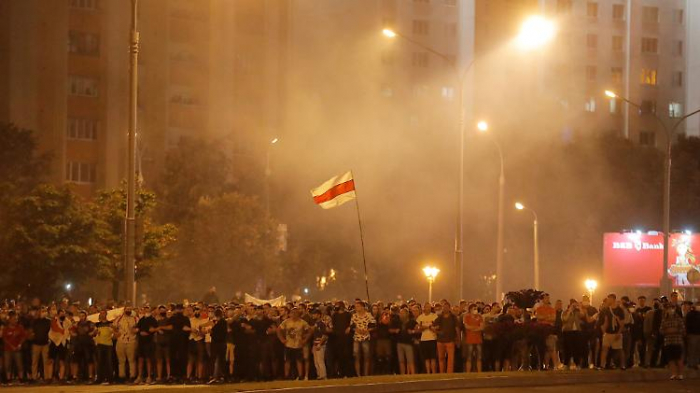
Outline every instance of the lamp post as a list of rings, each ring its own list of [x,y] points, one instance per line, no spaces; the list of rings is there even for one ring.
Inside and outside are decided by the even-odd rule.
[[[536,290],[540,289],[539,261],[538,240],[538,219],[537,215],[535,211],[523,205],[522,203],[516,202],[515,206],[517,210],[526,210],[530,211],[533,215],[533,231],[534,253],[534,286]]]
[[[504,241],[503,236],[504,206],[504,188],[505,184],[504,167],[504,158],[502,149],[498,139],[493,135],[490,139],[496,147],[499,155],[500,163],[499,188],[498,197],[498,206],[497,237],[496,272],[496,301],[500,301],[503,290],[503,259]],[[487,121],[481,121],[477,123],[477,129],[483,134],[488,132],[489,127]]]
[[[670,129],[654,111],[651,114],[661,126],[666,136],[664,177],[663,190],[663,235],[664,239],[663,260],[663,268],[660,283],[660,291],[662,294],[671,292],[671,281],[668,276],[668,256],[670,228],[670,195],[671,187],[672,145],[673,139],[678,128],[686,119],[696,114],[700,113],[700,108],[681,117],[674,123]],[[605,90],[605,95],[610,98],[618,98],[642,111],[642,106],[609,90]]]
[[[446,61],[451,67],[458,82],[459,108],[459,123],[458,127],[460,138],[459,181],[457,225],[455,236],[454,269],[456,273],[455,282],[455,291],[460,299],[463,298],[464,286],[463,234],[464,190],[464,152],[465,134],[464,85],[467,74],[475,62],[475,58],[460,72],[454,59],[392,29],[384,28],[381,33],[386,37],[393,38],[399,37]],[[553,23],[540,16],[534,16],[525,20],[517,37],[517,43],[522,50],[531,50],[542,46],[549,42],[554,37],[556,29]]]
[[[139,34],[137,27],[137,18],[138,0],[132,0],[131,5],[130,79],[128,145],[127,174],[127,201],[125,223],[125,262],[124,269],[125,291],[125,300],[130,301],[132,305],[136,303],[135,284],[135,205],[136,191],[136,141],[138,86],[138,68]]]
[[[429,285],[429,297],[428,301],[432,304],[432,287],[435,280],[440,271],[441,270],[433,266],[429,266],[422,269],[428,281]]]
[[[279,138],[275,137],[269,143],[267,147],[266,157],[265,178],[265,194],[266,212],[269,218],[270,212],[270,184],[271,169],[270,165],[271,151],[272,147],[279,142]]]
[[[597,287],[598,284],[596,280],[590,279],[586,279],[588,280],[585,280],[584,284],[588,292],[590,304],[593,305],[593,298],[594,292]]]

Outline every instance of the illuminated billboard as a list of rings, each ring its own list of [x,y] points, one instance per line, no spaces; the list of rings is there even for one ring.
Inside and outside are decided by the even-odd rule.
[[[661,272],[663,268],[663,234],[655,232],[645,233],[632,232],[628,233],[605,233],[604,238],[604,275],[606,284],[610,286],[633,287],[655,287],[659,286]],[[691,286],[700,286],[700,282],[690,283],[700,270],[700,262],[695,255],[695,250],[700,250],[700,234],[675,233],[670,236],[669,261],[669,268],[667,273],[676,287]],[[687,279],[690,273],[691,280]]]

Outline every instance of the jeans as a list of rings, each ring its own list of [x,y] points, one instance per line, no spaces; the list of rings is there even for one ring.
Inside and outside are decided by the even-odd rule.
[[[123,379],[126,377],[126,366],[127,360],[129,365],[130,376],[132,379],[136,378],[138,369],[135,356],[137,343],[135,341],[133,342],[125,343],[121,341],[117,341],[116,348],[116,352],[118,360],[119,377]]]
[[[694,334],[688,334],[687,337],[687,366],[690,368],[696,368],[700,362],[700,335]]]
[[[440,371],[442,373],[454,373],[455,342],[438,342],[437,345],[438,358]]]
[[[574,364],[578,366],[582,366],[584,354],[583,355],[584,341],[585,339],[580,331],[565,331],[562,333],[563,345],[563,361],[566,366],[570,366],[571,357],[574,359]]]
[[[312,349],[314,364],[319,379],[327,379],[327,374],[325,361],[326,345],[313,345]]]
[[[96,357],[97,365],[96,369],[98,381],[105,382],[111,382],[113,375],[113,367],[112,363],[113,347],[112,345],[108,345],[98,344],[96,347]]]
[[[16,369],[16,375],[19,379],[23,378],[24,370],[23,366],[22,353],[20,349],[15,351],[4,351],[3,356],[4,360],[4,364],[5,370],[8,375],[11,371],[12,367],[12,363],[14,362]]]
[[[49,352],[49,348],[48,344],[44,345],[32,345],[31,368],[31,377],[35,380],[39,380],[39,369],[38,369],[40,358],[44,366],[43,367],[44,379],[47,380],[53,377],[45,374],[48,374],[50,361],[48,356]]]

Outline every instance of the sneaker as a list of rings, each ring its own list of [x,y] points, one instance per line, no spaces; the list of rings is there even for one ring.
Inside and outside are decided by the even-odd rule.
[[[134,384],[139,385],[143,383],[143,379],[142,381],[141,377],[136,378],[133,382]]]
[[[110,382],[108,381],[103,381],[101,384],[101,385],[106,386],[110,385]]]
[[[587,367],[592,370],[595,369],[595,365],[593,364],[591,364]]]
[[[682,375],[678,375],[676,379],[679,380],[684,380],[684,376],[681,374]]]
[[[148,385],[153,385],[155,382],[150,376],[146,379],[145,383]]]
[[[670,380],[676,380],[678,377],[676,375],[672,375],[670,378]]]

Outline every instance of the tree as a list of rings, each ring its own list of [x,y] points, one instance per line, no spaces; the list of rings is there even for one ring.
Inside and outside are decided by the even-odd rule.
[[[68,282],[77,285],[94,274],[101,258],[94,252],[97,246],[93,234],[98,229],[98,224],[85,206],[78,201],[76,196],[66,187],[58,188],[48,185],[41,185],[29,194],[12,200],[7,216],[7,228],[0,240],[0,249],[4,256],[0,261],[3,273],[0,279],[2,290],[6,296],[38,296],[46,300],[50,299],[59,293],[61,286]]]
[[[96,233],[99,243],[100,264],[97,273],[97,278],[111,282],[113,299],[118,299],[119,289],[124,277],[124,219],[126,211],[126,193],[123,187],[118,189],[99,191],[91,208],[98,225]],[[177,228],[171,224],[158,225],[154,223],[151,216],[156,204],[156,195],[150,191],[139,189],[137,193],[136,208],[136,280],[142,279],[150,276],[155,269],[172,256],[168,251],[168,246],[176,240]]]
[[[219,146],[214,143],[196,139],[182,138],[175,149],[170,150],[166,158],[164,172],[157,182],[156,189],[162,201],[159,207],[159,216],[163,221],[178,224],[185,222],[192,218],[199,201],[203,197],[215,197],[231,188],[227,181],[231,163]]]
[[[19,128],[11,124],[0,124],[0,160],[0,196],[5,197],[29,192],[44,179],[50,159],[50,154],[37,155],[37,143],[32,131]]]
[[[193,218],[181,228],[182,235],[179,244],[179,252],[176,269],[172,272],[180,275],[174,278],[181,284],[179,289],[187,296],[199,296],[207,287],[214,286],[224,290],[241,289],[252,291],[259,279],[276,276],[275,260],[276,234],[276,223],[268,216],[257,198],[236,193],[225,193],[218,197],[200,199],[193,213]]]

